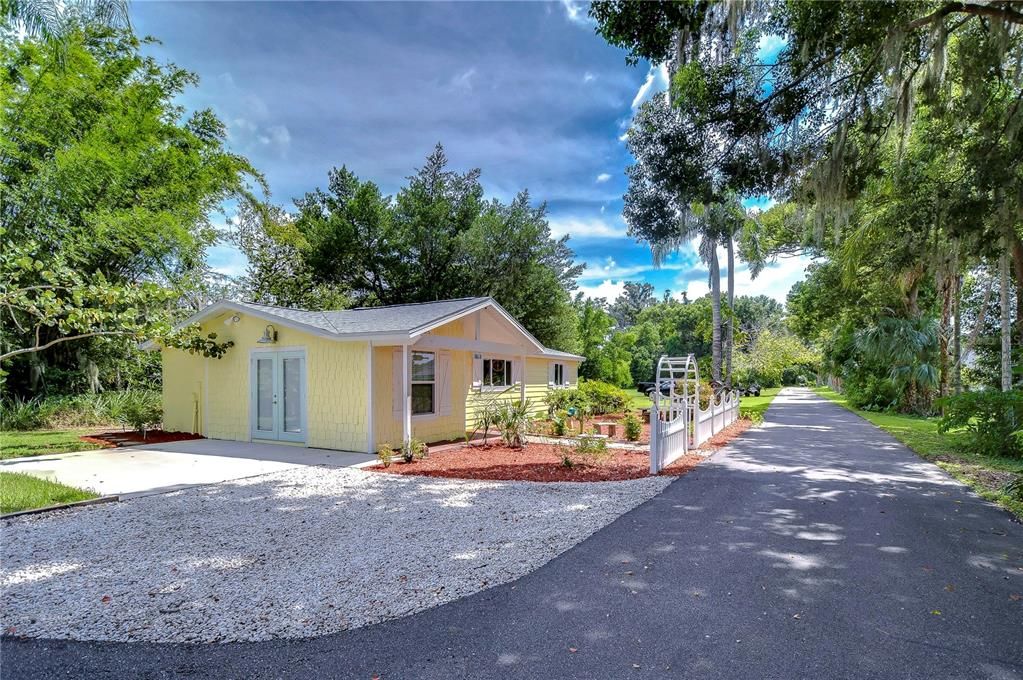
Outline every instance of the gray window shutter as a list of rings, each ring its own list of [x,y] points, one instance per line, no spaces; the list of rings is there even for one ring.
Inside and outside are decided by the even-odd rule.
[[[395,350],[392,354],[392,412],[394,416],[402,416],[403,406],[402,402],[403,398],[402,376],[403,374],[402,359],[402,350]]]
[[[438,411],[440,415],[450,415],[452,411],[451,396],[450,353],[442,351],[437,354],[437,362],[436,387],[438,397],[439,405]]]

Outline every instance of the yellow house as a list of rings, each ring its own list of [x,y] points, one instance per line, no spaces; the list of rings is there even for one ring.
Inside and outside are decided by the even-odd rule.
[[[150,344],[162,352],[164,429],[201,434],[209,438],[248,441],[265,440],[291,442],[311,447],[371,452],[384,442],[396,445],[412,436],[431,442],[458,439],[474,427],[480,407],[494,400],[529,400],[535,410],[542,410],[547,391],[575,385],[582,357],[545,348],[498,303],[489,297],[322,312],[229,301],[218,302],[195,314],[182,325],[200,323],[203,333],[217,333],[217,340],[235,343],[219,360]]]

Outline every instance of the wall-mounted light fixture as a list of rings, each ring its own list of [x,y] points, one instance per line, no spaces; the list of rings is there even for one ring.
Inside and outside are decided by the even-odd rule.
[[[262,337],[256,342],[260,344],[273,344],[277,342],[278,335],[276,330],[273,325],[268,324],[265,328]]]
[[[229,326],[236,323],[240,322],[241,318],[238,314],[234,314],[226,319],[224,323]]]

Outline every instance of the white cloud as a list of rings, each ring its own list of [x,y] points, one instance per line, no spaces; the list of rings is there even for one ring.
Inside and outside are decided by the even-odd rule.
[[[566,18],[573,23],[584,25],[591,25],[593,22],[588,15],[584,4],[573,0],[561,0],[561,4],[565,11]]]
[[[473,80],[477,72],[475,67],[471,67],[452,78],[451,83],[452,87],[457,89],[470,90],[473,88]]]
[[[586,83],[591,82],[596,79],[596,76],[592,73],[590,72],[586,72],[583,77],[583,82]]]
[[[550,217],[549,222],[552,234],[556,239],[566,234],[576,239],[597,238],[625,238],[627,229],[624,225],[620,226],[600,218],[556,217]]]
[[[283,125],[270,125],[258,138],[261,144],[274,146],[280,149],[287,148],[291,142],[291,136],[287,127]]]
[[[618,137],[619,141],[624,142],[628,140],[629,136],[627,131],[626,131]]]
[[[631,108],[634,110],[657,93],[663,91],[667,88],[669,81],[667,66],[663,64],[659,66],[651,66],[644,82],[638,90],[631,104]]]
[[[766,267],[757,278],[753,279],[747,266],[737,262],[735,274],[735,294],[748,296],[767,295],[782,303],[786,301],[787,294],[794,283],[805,279],[805,268],[812,262],[812,258],[802,256],[780,259],[776,264]],[[706,295],[709,291],[709,282],[705,274],[698,279],[686,280],[690,276],[684,275],[677,280],[677,284],[684,287],[690,300]],[[725,276],[726,254],[724,249],[719,248],[718,253],[719,263],[722,268],[722,295],[725,294],[727,282]],[[701,262],[700,268],[706,270]]]
[[[611,302],[621,295],[624,290],[624,281],[603,280],[600,284],[593,286],[580,285],[579,289],[585,297],[592,298],[604,298]]]
[[[611,175],[608,173],[602,173],[597,176],[595,181],[598,183],[602,183],[606,182],[611,179]]]

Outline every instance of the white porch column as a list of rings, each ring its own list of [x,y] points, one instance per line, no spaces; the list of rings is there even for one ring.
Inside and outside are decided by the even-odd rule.
[[[368,341],[366,344],[367,348],[367,407],[366,411],[367,429],[367,453],[372,454],[376,452],[375,430],[374,417],[374,364],[373,360],[374,348],[372,342]]]
[[[526,399],[526,357],[523,353],[520,358],[520,369],[519,373],[520,381],[520,400],[523,404]]]
[[[402,345],[402,411],[403,433],[403,442],[409,442],[412,436],[411,419],[411,404],[410,377],[409,373],[410,365],[409,346],[407,342]]]

